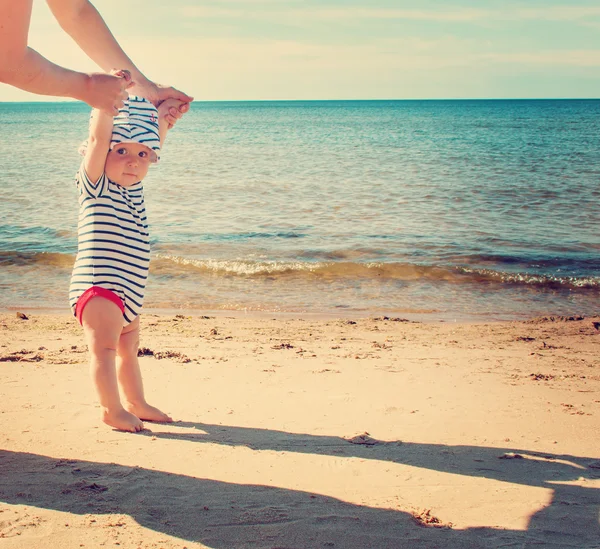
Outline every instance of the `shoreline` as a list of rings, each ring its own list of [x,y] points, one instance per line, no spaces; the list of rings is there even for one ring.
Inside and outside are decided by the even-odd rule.
[[[595,315],[589,315],[576,313],[570,314],[551,314],[543,315],[535,314],[509,318],[487,314],[477,315],[447,313],[443,315],[433,312],[409,312],[400,310],[373,312],[340,309],[339,311],[325,312],[300,312],[226,309],[151,308],[143,309],[141,316],[175,316],[180,315],[197,319],[208,316],[219,318],[271,320],[312,320],[316,321],[385,319],[420,324],[493,324],[529,322],[545,318],[594,318]],[[70,309],[55,307],[29,307],[9,306],[0,308],[0,315],[20,312],[35,315],[54,315],[68,317],[72,317]]]

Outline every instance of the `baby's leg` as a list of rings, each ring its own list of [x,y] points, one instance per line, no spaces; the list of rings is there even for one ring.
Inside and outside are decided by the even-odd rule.
[[[96,388],[103,411],[103,421],[116,429],[134,432],[143,430],[143,424],[140,419],[124,409],[120,401],[115,366],[116,352],[122,328],[123,320],[122,312],[116,304],[102,297],[93,297],[85,306],[82,315],[82,323],[91,356],[91,375]]]
[[[117,350],[117,363],[118,379],[122,389],[127,409],[141,419],[150,421],[171,422],[172,418],[158,409],[148,404],[145,400],[142,377],[137,354],[139,346],[139,316],[130,325],[124,328],[119,339]]]

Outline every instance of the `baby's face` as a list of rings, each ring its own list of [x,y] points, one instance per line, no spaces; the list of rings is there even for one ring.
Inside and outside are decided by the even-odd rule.
[[[121,144],[116,144],[108,154],[105,165],[105,172],[108,178],[114,182],[124,187],[130,186],[144,179],[147,174],[150,163],[150,150],[146,146],[136,143],[123,143]]]

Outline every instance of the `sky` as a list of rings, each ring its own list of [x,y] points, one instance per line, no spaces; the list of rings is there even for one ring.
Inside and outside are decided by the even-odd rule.
[[[409,0],[291,0],[97,0],[93,1],[124,50],[147,76],[158,82],[174,86],[202,100],[393,99],[480,98],[579,98],[600,97],[600,2],[596,0],[534,0],[515,2],[508,0]],[[82,71],[99,70],[57,25],[43,0],[35,0],[29,39],[30,46],[55,63]],[[56,100],[32,95],[0,84],[0,101]]]

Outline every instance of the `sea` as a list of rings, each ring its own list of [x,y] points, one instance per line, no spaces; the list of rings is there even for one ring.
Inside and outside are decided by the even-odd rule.
[[[170,132],[159,164],[151,167],[144,184],[152,247],[151,268],[144,309],[158,312],[336,316],[340,317],[383,316],[425,321],[475,321],[520,320],[540,316],[599,315],[600,308],[600,100],[383,100],[349,101],[194,102],[189,113]],[[76,150],[87,133],[89,108],[80,102],[0,103],[0,309],[24,311],[48,310],[67,311],[69,279],[77,248],[77,197],[74,176],[81,160]]]

